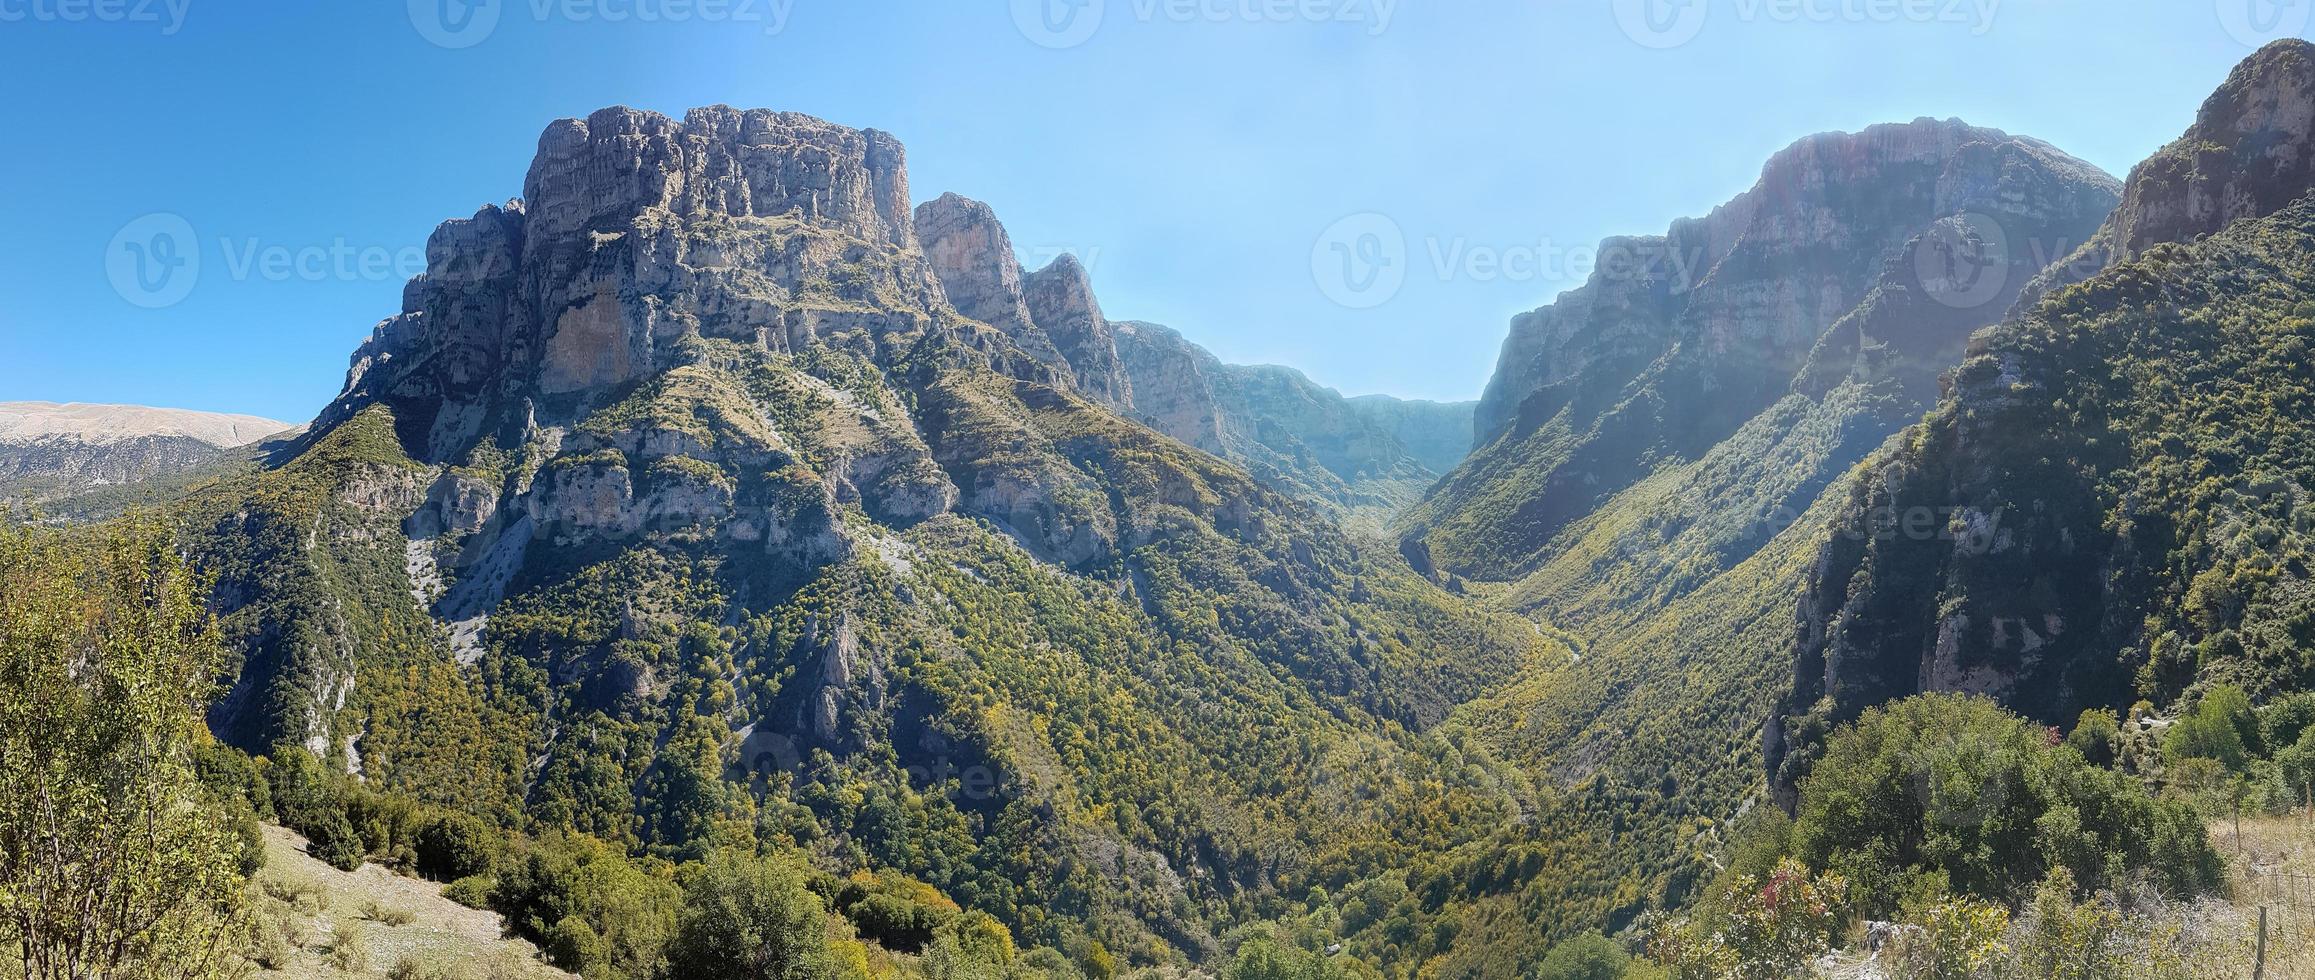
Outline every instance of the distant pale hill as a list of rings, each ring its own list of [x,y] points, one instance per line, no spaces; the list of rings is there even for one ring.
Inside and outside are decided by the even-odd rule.
[[[104,489],[189,473],[227,460],[233,450],[295,429],[291,424],[258,417],[136,406],[22,401],[0,403],[0,501],[41,504]]]
[[[184,438],[219,448],[242,446],[295,427],[290,424],[262,417],[123,405],[17,401],[0,403],[0,443],[14,444],[52,440],[72,441],[90,445],[110,445],[150,438]]]

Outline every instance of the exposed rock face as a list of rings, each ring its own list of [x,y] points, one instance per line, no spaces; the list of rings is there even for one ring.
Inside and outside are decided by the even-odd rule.
[[[1187,443],[1239,463],[1274,484],[1380,524],[1412,502],[1438,478],[1433,464],[1450,466],[1468,451],[1472,405],[1409,401],[1377,396],[1349,400],[1288,367],[1228,365],[1170,328],[1146,323],[1117,324],[1118,347],[1135,393],[1133,413],[1152,426]]]
[[[1130,379],[1119,360],[1116,334],[1093,295],[1089,274],[1074,255],[1063,254],[1044,268],[1028,276],[1024,284],[1025,299],[1033,320],[1076,371],[1079,388],[1112,408],[1131,406],[1134,397]]]
[[[915,216],[916,233],[950,304],[962,315],[998,328],[1025,351],[1066,373],[1070,364],[1033,320],[1024,298],[1023,273],[1009,236],[988,205],[947,192],[939,198],[918,207]]]
[[[1678,222],[1665,235],[1609,240],[1590,282],[1514,323],[1497,370],[1477,410],[1478,449],[1409,520],[1444,568],[1473,577],[1505,578],[1530,572],[1551,537],[1667,462],[1695,461],[1789,393],[1820,397],[1841,382],[1893,379],[1902,398],[1934,398],[1936,375],[1955,362],[1970,331],[1994,322],[2033,274],[2081,244],[2112,208],[2116,184],[2094,168],[2039,142],[1949,120],[1924,120],[1804,139],[1769,160],[1757,185],[1706,217]]]
[[[2294,38],[2272,43],[2237,66],[2222,86],[2205,102],[2187,133],[2133,169],[2123,201],[2109,225],[2113,261],[2128,261],[2158,243],[2190,241],[2214,233],[2239,220],[2271,214],[2304,195],[2315,182],[2315,45]]]
[[[259,417],[116,405],[0,402],[0,498],[46,499],[96,487],[136,483],[160,476],[189,471],[222,459],[225,451],[288,433],[294,426]]]
[[[916,211],[916,235],[949,303],[963,316],[991,325],[1050,368],[1060,382],[1182,441],[1250,468],[1256,475],[1305,499],[1380,522],[1410,503],[1470,448],[1470,406],[1411,402],[1377,396],[1350,401],[1288,369],[1228,365],[1167,327],[1109,320],[1102,313],[1083,265],[1066,255],[1032,275],[1021,270],[1006,231],[988,205],[948,193]],[[1078,529],[1051,543],[1058,554],[1086,557],[1101,553]],[[992,487],[989,506],[1011,514],[1013,493]],[[1033,527],[1049,523],[1023,512]]]
[[[525,421],[551,426],[574,419],[600,392],[688,361],[690,341],[729,340],[772,352],[796,352],[822,341],[862,352],[922,333],[946,305],[931,272],[916,252],[902,149],[884,133],[854,131],[796,114],[714,108],[694,110],[682,122],[626,108],[549,126],[525,184],[525,199],[446,224],[429,240],[429,270],[405,290],[405,313],[385,323],[356,356],[346,393],[324,422],[373,399],[385,400],[430,460],[453,457],[487,433],[513,442]]]
[[[2174,406],[2225,389],[2298,390],[2299,358],[2272,359],[2273,339],[2233,335],[2240,322],[2285,322],[2314,217],[2303,200],[2315,183],[2314,45],[2288,40],[2263,49],[2235,70],[2185,136],[2133,171],[2121,205],[2090,247],[2034,284],[2016,318],[1976,338],[1949,394],[1860,480],[1814,564],[1798,615],[1798,667],[1787,710],[1811,720],[1783,730],[1815,730],[1815,722],[1844,720],[1879,702],[1923,691],[1977,691],[2051,723],[2069,722],[2082,708],[2174,694],[2202,670],[2239,671],[2236,680],[2255,685],[2228,617],[2288,616],[2289,601],[2238,596],[2217,612],[2185,617],[2169,612],[2205,565],[2228,567],[2228,540],[2261,540],[2261,552],[2290,553],[2284,533],[2255,532],[2296,479],[2263,434],[2255,447],[2210,446],[2187,436],[2149,437],[2164,412],[2197,419],[2200,410]],[[1805,738],[1775,744],[1770,762],[1787,794],[1812,761]],[[2155,503],[2176,471],[2241,485],[2167,505]],[[1934,513],[1947,534],[1892,534],[1892,515]],[[2273,628],[2245,621],[2245,637]]]
[[[2239,64],[2202,106],[2187,132],[2132,169],[2119,205],[2096,235],[2065,262],[2041,275],[2021,296],[2014,314],[2023,315],[2046,294],[2140,255],[2156,244],[2193,242],[2241,220],[2266,216],[2303,196],[2315,183],[2315,44],[2295,38],[2273,42]]]

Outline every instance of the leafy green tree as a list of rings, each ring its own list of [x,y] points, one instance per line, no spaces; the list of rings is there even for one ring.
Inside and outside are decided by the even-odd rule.
[[[2304,733],[2315,726],[2315,692],[2301,691],[2287,694],[2258,710],[2258,717],[2265,745],[2278,753],[2300,742]]]
[[[1322,955],[1281,943],[1268,936],[1258,936],[1243,943],[1229,966],[1223,971],[1222,980],[1339,980],[1347,975],[1337,963]]]
[[[788,862],[724,853],[685,870],[684,903],[667,957],[673,975],[700,980],[816,980],[839,976],[828,938],[828,914],[820,898],[808,888],[805,870]]]
[[[495,862],[499,835],[482,820],[466,814],[443,813],[434,817],[419,830],[416,842],[417,866],[419,871],[440,880],[450,881],[487,873]]]
[[[2109,709],[2088,709],[2081,714],[2074,728],[2067,736],[2067,744],[2082,754],[2085,759],[2095,765],[2110,766],[2116,761],[2121,740],[2120,722],[2115,712]]]
[[[42,531],[0,527],[0,949],[15,948],[27,978],[201,978],[225,975],[235,964],[228,939],[239,932],[244,845],[235,827],[200,784],[190,753],[206,736],[202,716],[226,657],[217,628],[201,603],[205,590],[158,527],[132,522],[88,542]]]
[[[2238,687],[2219,685],[2210,689],[2192,710],[2171,727],[2164,740],[2164,758],[2173,762],[2194,758],[2215,759],[2232,772],[2244,773],[2252,756],[2260,754],[2262,737],[2258,720],[2247,694]]]
[[[2006,902],[2021,902],[2053,868],[2066,868],[2087,887],[2109,887],[2114,874],[2145,870],[2174,894],[2212,888],[2219,878],[2219,860],[2191,807],[2183,801],[2152,798],[2138,779],[2090,764],[2074,748],[2053,743],[2048,730],[2016,717],[1984,698],[1941,694],[1917,697],[1866,711],[1857,722],[1835,732],[1802,795],[1793,833],[1794,853],[1810,867],[1838,870],[1856,881],[1872,915],[1894,912],[1898,895],[1919,894],[1938,879],[1959,894]]]
[[[1618,980],[1625,975],[1629,962],[1629,955],[1615,942],[1597,933],[1585,933],[1560,944],[1552,949],[1543,961],[1536,975],[1537,980]]]

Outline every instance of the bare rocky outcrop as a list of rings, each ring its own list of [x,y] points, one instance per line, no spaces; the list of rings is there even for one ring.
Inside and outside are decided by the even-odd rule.
[[[915,210],[915,226],[922,248],[950,304],[963,316],[998,328],[1025,351],[1064,372],[1071,371],[1069,363],[1033,320],[1024,297],[1023,272],[1008,234],[988,205],[949,192]]]
[[[1135,392],[1132,414],[1147,424],[1186,443],[1244,465],[1259,477],[1298,495],[1380,525],[1413,501],[1469,450],[1472,405],[1413,401],[1377,396],[1349,399],[1288,367],[1229,365],[1167,326],[1126,321],[1117,325],[1118,348]]]
[[[1469,577],[1500,579],[1528,574],[1556,535],[1664,465],[1700,459],[1791,393],[1819,400],[1841,384],[1887,383],[1916,405],[1935,397],[1937,376],[1958,362],[1969,333],[1996,322],[2032,276],[2085,241],[2113,207],[2118,187],[2110,176],[2041,142],[1952,120],[1927,119],[1808,137],[1770,158],[1756,186],[1702,218],[1678,221],[1665,235],[1610,239],[1585,285],[1514,321],[1495,374],[1476,412],[1477,451],[1406,522],[1407,532],[1426,536],[1441,567]],[[1514,499],[1498,491],[1508,484],[1526,488]]]
[[[1081,389],[1101,403],[1117,409],[1132,405],[1134,398],[1131,381],[1119,359],[1116,334],[1094,296],[1088,272],[1074,255],[1064,254],[1023,280],[1024,296],[1032,319],[1073,367]]]
[[[1795,677],[1784,708],[1796,721],[1773,726],[1769,764],[1784,799],[1809,769],[1813,746],[1792,733],[1818,731],[1884,701],[1929,690],[1988,693],[2021,714],[2063,724],[2090,706],[2114,706],[2194,679],[2196,667],[2162,663],[2164,645],[2193,649],[2193,638],[2154,636],[2206,556],[2187,541],[2168,554],[2163,529],[2195,527],[2207,514],[2154,512],[2132,492],[2139,466],[2184,469],[2214,483],[2264,465],[2265,437],[2249,452],[2113,430],[2152,386],[2109,365],[2117,355],[2146,359],[2129,369],[2141,375],[2164,360],[2184,377],[2238,353],[2199,325],[2278,316],[2261,308],[2288,287],[2267,288],[2256,268],[2264,249],[2305,236],[2315,167],[2315,46],[2294,39],[2267,46],[2237,67],[2182,137],[2133,170],[2118,208],[2089,245],[2033,283],[2008,321],[1975,337],[1947,392],[1926,420],[1867,466],[1810,570],[1797,616]],[[1952,534],[1890,534],[1890,514],[1944,514]],[[2193,386],[2293,387],[2296,378],[2201,377]],[[2051,410],[2110,392],[2124,403],[2071,418]],[[2223,641],[2205,643],[2203,670],[2232,670]],[[2289,545],[2267,540],[2259,547],[2285,553]],[[2230,370],[2292,370],[2237,364]]]

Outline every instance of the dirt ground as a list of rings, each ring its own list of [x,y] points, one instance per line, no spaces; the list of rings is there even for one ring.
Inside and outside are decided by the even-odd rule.
[[[544,965],[531,943],[503,938],[498,914],[461,906],[442,897],[440,885],[399,875],[372,864],[344,873],[308,855],[306,841],[284,828],[265,826],[267,865],[257,876],[259,917],[280,941],[272,946],[273,961],[262,975],[308,978],[390,977],[405,980],[546,980],[571,976]]]

